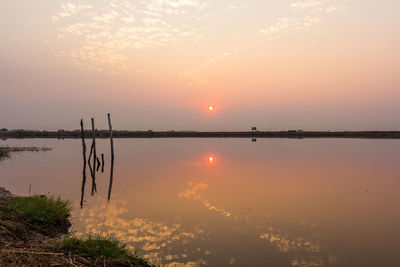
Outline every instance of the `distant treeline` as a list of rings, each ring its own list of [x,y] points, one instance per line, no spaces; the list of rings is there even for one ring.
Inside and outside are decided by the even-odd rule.
[[[113,132],[113,138],[370,138],[395,139],[400,138],[400,131],[291,131],[250,131],[246,132],[242,131],[211,132],[197,131],[134,131],[117,130]],[[0,131],[0,138],[80,138],[81,134],[80,131],[12,131]],[[110,132],[107,130],[98,130],[96,136],[98,138],[109,138]],[[92,131],[84,131],[85,138],[92,138]]]

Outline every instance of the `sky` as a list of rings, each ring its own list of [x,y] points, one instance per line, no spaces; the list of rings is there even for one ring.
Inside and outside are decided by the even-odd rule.
[[[139,130],[247,130],[254,126],[261,130],[282,130],[293,129],[316,130],[400,130],[400,96],[400,0],[350,0],[136,0],[1,0],[0,6],[0,128],[52,130],[63,129],[78,129],[81,117],[88,123],[93,116],[99,129],[108,127],[106,113],[111,113],[114,129]]]

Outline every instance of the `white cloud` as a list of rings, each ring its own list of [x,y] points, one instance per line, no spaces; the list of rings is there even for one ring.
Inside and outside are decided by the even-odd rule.
[[[74,64],[79,68],[100,71],[107,71],[115,73],[120,73],[126,71],[127,67],[125,63],[127,58],[123,52],[127,49],[141,49],[154,46],[174,45],[186,41],[196,41],[202,38],[201,29],[192,25],[194,15],[199,19],[204,17],[204,10],[209,5],[209,1],[193,0],[150,0],[144,1],[113,0],[105,2],[98,2],[92,5],[82,5],[76,0],[63,3],[52,17],[59,30],[58,36],[65,38],[73,38],[80,43],[80,47],[61,53],[68,55]]]
[[[321,14],[331,12],[338,10],[338,8],[332,5],[327,6],[333,1],[331,0],[305,0],[303,1],[295,2],[289,5],[292,12],[292,16],[278,18],[276,24],[260,29],[260,33],[269,36],[269,39],[277,39],[292,32],[301,31],[305,31],[313,26],[320,24],[322,20]]]
[[[331,2],[331,0],[306,0],[304,1],[296,2],[291,4],[290,7],[295,10],[305,10],[309,12],[313,12],[320,11],[324,9],[327,3]]]
[[[285,18],[279,18],[277,23],[276,24],[264,29],[261,29],[260,32],[267,35],[271,36],[272,39],[281,37],[282,34],[287,34],[293,31],[299,31],[304,30],[309,27],[317,24],[321,21],[318,17],[304,16],[306,17],[301,17],[299,18],[295,17],[289,18],[283,17]]]

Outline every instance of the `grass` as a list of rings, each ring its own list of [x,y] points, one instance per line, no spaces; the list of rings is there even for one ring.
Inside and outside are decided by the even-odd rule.
[[[74,235],[70,235],[64,236],[61,240],[55,239],[50,243],[47,238],[56,238],[62,233],[67,233],[71,208],[69,201],[66,201],[59,198],[44,196],[38,196],[19,198],[8,198],[6,193],[9,191],[3,190],[0,200],[0,266],[48,266],[52,265],[65,266],[142,266],[149,267],[154,266],[134,254],[124,245],[114,238],[97,235],[89,234],[80,239]]]
[[[45,196],[33,196],[32,197],[18,198],[12,200],[7,203],[7,209],[10,214],[17,217],[22,220],[30,223],[34,225],[49,227],[61,225],[65,225],[68,221],[70,214],[71,210],[70,201],[62,200],[60,197],[56,198],[52,196],[51,197]]]
[[[0,146],[0,160],[5,159],[10,157],[10,151],[2,148]]]
[[[45,152],[51,150],[51,148],[47,147],[16,147],[0,146],[0,161],[5,159],[10,158],[10,153],[13,152]]]
[[[66,252],[71,253],[85,257],[94,258],[100,258],[110,260],[114,260],[127,261],[133,263],[143,261],[134,254],[118,241],[108,236],[104,236],[91,234],[89,234],[82,238],[78,238],[76,235],[72,235],[65,237],[55,245],[60,250]]]
[[[49,147],[14,147],[3,146],[5,147],[0,147],[3,150],[9,152],[45,152],[53,149],[49,148]]]

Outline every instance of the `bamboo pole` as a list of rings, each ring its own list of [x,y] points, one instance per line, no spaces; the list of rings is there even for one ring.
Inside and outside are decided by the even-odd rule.
[[[83,165],[82,180],[81,195],[81,199],[80,204],[82,209],[83,206],[84,194],[86,179],[86,146],[84,132],[83,123],[83,119],[81,119],[81,124],[80,122],[81,128],[81,137],[82,141]]]
[[[108,112],[108,121],[110,133],[110,137],[111,151],[111,158],[114,159],[114,153],[113,138],[113,134],[111,120],[110,114]]]
[[[107,117],[108,115],[108,121],[110,133],[110,137],[111,153],[111,160],[110,177],[109,187],[108,196],[108,201],[110,201],[112,188],[113,178],[114,159],[114,153],[113,138],[113,134],[111,120],[110,114],[108,112]]]

